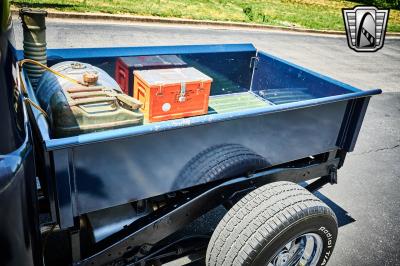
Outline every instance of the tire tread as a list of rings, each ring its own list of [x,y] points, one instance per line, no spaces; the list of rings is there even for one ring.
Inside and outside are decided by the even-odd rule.
[[[183,188],[202,183],[206,183],[212,181],[222,178],[232,177],[234,172],[236,175],[245,174],[246,169],[260,169],[269,165],[265,158],[257,154],[244,146],[237,144],[221,144],[210,147],[197,155],[190,160],[179,174],[176,179],[178,183],[174,184],[174,187],[179,188]]]
[[[207,251],[206,262],[207,266],[234,265],[250,265],[257,255],[259,251],[277,235],[280,231],[302,218],[307,216],[316,214],[329,216],[336,220],[336,216],[328,206],[305,189],[294,183],[282,181],[283,182],[275,182],[261,187],[251,192],[243,198],[234,206],[227,213],[218,225],[211,237]]]

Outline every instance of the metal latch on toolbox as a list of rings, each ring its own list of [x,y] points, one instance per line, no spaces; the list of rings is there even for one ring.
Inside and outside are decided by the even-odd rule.
[[[204,91],[204,82],[202,79],[200,82],[199,88],[198,86],[197,93],[196,92],[197,96],[200,92],[200,91]]]
[[[178,99],[179,102],[184,102],[186,99],[185,95],[186,93],[186,84],[183,82],[181,82],[181,86],[180,95]]]

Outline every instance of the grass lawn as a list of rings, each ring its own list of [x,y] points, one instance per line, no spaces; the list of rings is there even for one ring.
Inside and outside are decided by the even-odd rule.
[[[48,10],[90,12],[97,12],[121,14],[145,15],[152,16],[184,18],[206,20],[230,21],[256,23],[260,23],[270,25],[289,26],[316,29],[344,30],[341,8],[351,8],[356,5],[362,3],[347,1],[335,0],[331,1],[323,0],[224,0],[14,0],[11,4],[15,7],[20,7],[25,6],[42,8]],[[388,25],[388,31],[400,32],[400,9],[391,9]]]

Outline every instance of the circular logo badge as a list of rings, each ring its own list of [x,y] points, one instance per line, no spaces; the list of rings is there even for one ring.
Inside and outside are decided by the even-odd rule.
[[[168,112],[171,108],[171,104],[169,103],[165,103],[162,105],[162,109],[164,112]]]

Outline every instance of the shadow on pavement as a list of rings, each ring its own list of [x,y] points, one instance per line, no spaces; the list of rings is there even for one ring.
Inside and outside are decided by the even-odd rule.
[[[334,202],[319,192],[318,191],[316,192],[312,193],[326,204],[333,210],[337,217],[338,221],[339,227],[352,223],[356,221],[349,213]]]

